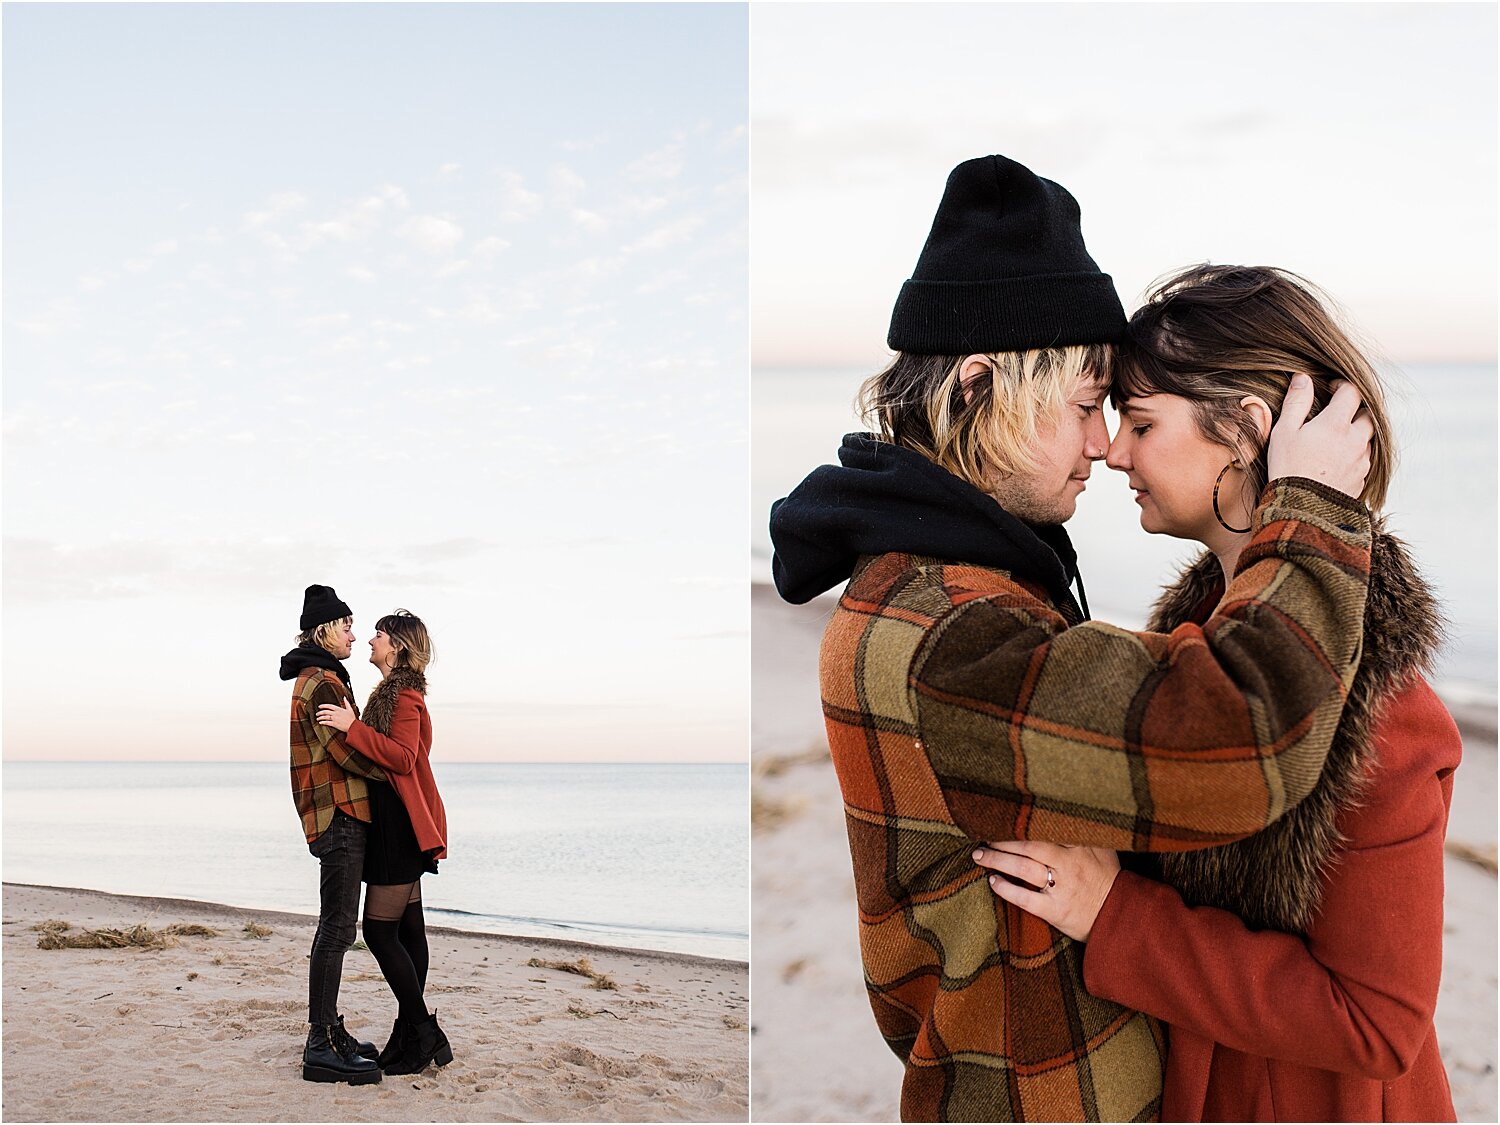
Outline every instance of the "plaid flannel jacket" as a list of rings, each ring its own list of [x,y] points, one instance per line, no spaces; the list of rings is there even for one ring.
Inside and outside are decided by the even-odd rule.
[[[290,720],[290,768],[292,792],[308,844],[316,840],[329,826],[336,808],[368,824],[371,815],[365,778],[385,781],[385,775],[380,766],[348,746],[341,731],[315,722],[317,709],[321,704],[337,705],[345,700],[359,710],[336,674],[326,669],[311,667],[302,670],[294,684]]]
[[[993,895],[970,854],[976,842],[1024,838],[1137,851],[1181,850],[1222,844],[1262,829],[1308,793],[1318,777],[1361,653],[1371,528],[1364,507],[1314,482],[1284,478],[1267,487],[1237,574],[1210,620],[1165,634],[1134,633],[1095,621],[1076,626],[1049,604],[1041,589],[1000,570],[894,553],[862,559],[826,629],[819,667],[825,719],[843,796],[853,861],[867,989],[883,1036],[906,1065],[901,1114],[908,1120],[1153,1120],[1159,1112],[1165,1037],[1154,1019],[1088,995],[1083,984],[1083,946]]]

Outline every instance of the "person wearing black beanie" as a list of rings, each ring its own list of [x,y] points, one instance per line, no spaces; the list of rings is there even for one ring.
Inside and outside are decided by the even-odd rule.
[[[344,955],[355,940],[367,830],[372,816],[367,780],[384,781],[386,776],[380,766],[350,746],[340,731],[315,721],[319,705],[353,704],[349,675],[342,662],[350,656],[354,639],[351,610],[330,586],[311,584],[305,590],[296,647],[281,658],[280,679],[294,681],[291,711],[291,788],[310,852],[320,861],[320,915],[311,950],[309,977],[309,1031],[303,1053],[303,1078],[310,1081],[364,1084],[382,1080],[374,1043],[358,1040],[346,1030],[337,1006]]]
[[[906,1066],[900,1109],[905,1120],[1152,1120],[1160,1113],[1165,1041],[1155,1020],[1093,996],[1085,985],[1083,936],[1055,929],[992,895],[973,856],[989,841],[1032,850],[1062,844],[1099,848],[1099,895],[1107,894],[1122,851],[1181,850],[1219,845],[1268,825],[1307,794],[1323,765],[1357,659],[1369,573],[1370,515],[1357,500],[1367,435],[1345,420],[1285,410],[1271,437],[1273,471],[1233,590],[1206,624],[1163,637],[1091,622],[1065,523],[1109,442],[1100,409],[1127,321],[1112,282],[1085,249],[1079,205],[1064,187],[996,154],[966,161],[952,171],[924,248],[894,307],[887,341],[897,355],[861,391],[877,433],[846,435],[836,465],[820,466],[772,509],[773,575],[781,596],[799,604],[846,583],[823,637],[819,675],[829,742],[843,797],[857,893],[866,988],[882,1035]],[[1055,885],[1052,867],[1028,857],[1026,882],[1043,894]]]

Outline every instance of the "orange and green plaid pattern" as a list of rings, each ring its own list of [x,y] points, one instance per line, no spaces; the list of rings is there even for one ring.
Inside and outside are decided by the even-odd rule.
[[[290,768],[292,792],[308,844],[315,840],[327,829],[336,808],[368,824],[371,816],[365,778],[385,781],[385,774],[377,764],[348,746],[341,731],[316,723],[317,708],[323,704],[337,705],[346,700],[358,710],[338,676],[327,670],[310,666],[300,673],[294,685],[290,721]]]
[[[895,553],[862,560],[824,634],[820,673],[826,724],[843,795],[855,877],[867,987],[882,1034],[907,1065],[901,1111],[905,1120],[1153,1120],[1159,1111],[1165,1041],[1156,1020],[1088,995],[1083,985],[1083,946],[993,895],[970,856],[974,843],[1022,838],[1141,851],[1182,850],[1225,843],[1263,828],[1308,793],[1322,768],[1360,653],[1369,568],[1370,522],[1364,507],[1314,482],[1286,479],[1268,486],[1237,575],[1211,620],[1166,634],[1132,633],[1100,622],[1072,625],[1031,586],[1002,571]]]

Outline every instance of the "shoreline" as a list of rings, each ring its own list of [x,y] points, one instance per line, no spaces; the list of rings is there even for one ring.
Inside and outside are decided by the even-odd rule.
[[[46,891],[139,905],[152,910],[167,909],[238,918],[269,919],[294,924],[316,925],[317,915],[184,898],[125,894],[89,888],[6,881],[0,884],[0,893],[7,893],[14,889]],[[484,942],[523,942],[529,945],[544,945],[557,951],[581,954],[608,952],[633,956],[703,964],[707,967],[726,968],[747,966],[748,959],[733,958],[551,937],[513,934],[429,924],[425,927],[429,934],[443,934]]]
[[[435,926],[428,929],[431,968],[424,995],[454,1047],[452,1064],[363,1086],[303,1081],[300,1056],[308,1029],[308,965],[316,919],[301,913],[244,909],[223,904],[6,882],[0,904],[0,941],[3,945],[3,1102],[7,1121],[744,1121],[748,1107],[749,972],[746,964],[690,955],[489,934]],[[356,1036],[382,1043],[396,1013],[396,1002],[369,950],[357,942],[345,956],[337,1009]]]

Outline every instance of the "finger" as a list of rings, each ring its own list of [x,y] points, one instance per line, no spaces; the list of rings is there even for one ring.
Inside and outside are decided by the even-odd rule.
[[[1045,921],[1052,922],[1052,911],[1057,901],[1047,895],[1018,886],[997,875],[991,875],[988,880],[994,894],[1002,900],[1012,904]]]
[[[1312,380],[1306,374],[1298,373],[1293,376],[1284,400],[1278,426],[1285,425],[1295,430],[1304,423],[1313,405],[1315,396]]]
[[[981,846],[1026,857],[1047,865],[1056,866],[1065,861],[1068,846],[1042,841],[1031,841],[1014,840],[995,842]]]
[[[981,866],[1023,881],[1029,887],[1039,891],[1048,885],[1049,865],[1032,859],[997,850],[988,850]]]
[[[1333,395],[1322,413],[1346,423],[1352,419],[1364,403],[1358,390],[1353,383],[1345,380],[1337,380],[1334,385]]]

